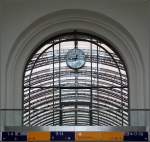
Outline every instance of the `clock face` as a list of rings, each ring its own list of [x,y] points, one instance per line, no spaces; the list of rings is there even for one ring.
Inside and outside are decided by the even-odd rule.
[[[66,60],[67,66],[73,69],[78,69],[84,66],[85,62],[85,56],[84,52],[80,49],[76,48],[69,50],[67,54]]]

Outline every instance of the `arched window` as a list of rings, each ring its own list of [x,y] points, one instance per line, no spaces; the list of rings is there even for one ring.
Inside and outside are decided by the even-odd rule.
[[[27,63],[24,71],[23,102],[23,125],[30,126],[51,126],[76,125],[83,126],[81,125],[115,126],[127,126],[129,123],[129,118],[128,109],[129,105],[128,90],[128,80],[126,68],[124,63],[118,54],[110,44],[101,38],[85,33],[75,32],[71,32],[60,35],[54,37],[41,44],[33,53]]]

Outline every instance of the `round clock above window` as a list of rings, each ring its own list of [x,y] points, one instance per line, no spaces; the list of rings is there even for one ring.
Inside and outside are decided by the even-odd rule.
[[[83,51],[83,50],[76,48],[69,50],[67,54],[66,61],[68,67],[72,69],[78,69],[83,67],[85,63],[85,55]]]

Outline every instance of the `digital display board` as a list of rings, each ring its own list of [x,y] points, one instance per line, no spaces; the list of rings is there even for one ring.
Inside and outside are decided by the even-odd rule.
[[[2,132],[2,141],[27,141],[27,135],[25,133],[21,132]]]
[[[84,141],[84,140],[88,141],[95,140],[93,141],[98,141],[99,139],[99,132],[76,132],[75,136],[75,140],[78,141]]]
[[[148,132],[125,132],[124,139],[124,141],[148,141]]]
[[[112,141],[116,142],[137,141],[148,141],[148,132],[133,131],[127,132],[112,131],[110,132],[79,132],[65,131],[49,132],[45,132],[29,131],[27,134],[22,132],[9,131],[7,132],[0,132],[0,141],[8,141],[6,142],[13,141],[26,141],[31,142],[46,141],[50,142],[51,141]]]
[[[27,137],[28,142],[33,141],[31,142],[38,141],[50,141],[50,134],[51,136],[50,132],[28,132]]]
[[[69,141],[74,141],[75,139],[75,132],[63,132],[59,131],[61,132],[57,131],[59,132],[51,132],[51,141],[66,141],[64,140]]]
[[[76,132],[76,141],[93,141],[91,140],[96,141],[123,141],[123,137],[124,133],[122,132]]]
[[[118,132],[112,131],[114,132],[99,132],[99,140],[104,141],[113,141],[118,142],[116,141],[122,142],[124,137],[124,133],[122,132]]]

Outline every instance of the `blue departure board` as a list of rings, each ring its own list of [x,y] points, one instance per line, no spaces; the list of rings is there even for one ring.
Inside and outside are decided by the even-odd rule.
[[[124,137],[124,141],[148,141],[148,132],[125,132]]]
[[[69,141],[75,141],[75,132],[62,132],[58,131],[60,132],[51,132],[51,141],[66,141],[64,140]]]
[[[27,141],[27,135],[25,133],[15,132],[2,132],[2,141]]]

